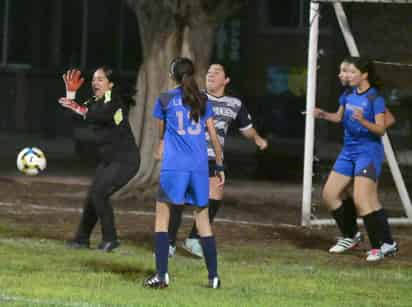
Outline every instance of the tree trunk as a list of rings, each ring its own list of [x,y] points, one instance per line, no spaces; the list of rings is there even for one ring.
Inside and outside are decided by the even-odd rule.
[[[211,18],[201,0],[164,1],[153,4],[154,1],[134,0],[128,0],[128,4],[135,12],[138,20],[144,60],[140,67],[137,80],[136,106],[130,110],[129,120],[141,153],[141,162],[139,172],[120,193],[123,196],[137,194],[139,190],[153,190],[148,188],[154,186],[158,180],[160,163],[154,159],[153,152],[159,141],[158,129],[152,116],[152,112],[155,100],[160,94],[173,86],[173,82],[168,75],[170,62],[176,57],[181,56],[189,57],[194,61],[196,69],[196,78],[202,88],[203,87],[213,45],[213,34],[219,18]]]

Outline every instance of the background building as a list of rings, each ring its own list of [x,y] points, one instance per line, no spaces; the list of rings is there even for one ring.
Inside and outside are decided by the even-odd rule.
[[[55,100],[65,92],[61,76],[67,68],[78,67],[89,77],[94,68],[102,64],[110,65],[119,70],[124,81],[135,82],[142,55],[136,18],[126,5],[125,0],[44,0],[38,1],[16,0],[0,0],[0,89],[2,96],[0,107],[0,127],[4,135],[27,134],[49,139],[71,138],[77,137],[72,120],[64,115]],[[232,71],[232,90],[243,98],[254,117],[258,129],[272,141],[272,151],[303,154],[304,118],[301,114],[305,107],[309,0],[291,0],[285,1],[253,0],[237,14],[228,19],[216,29],[215,47],[212,58],[226,63]],[[405,63],[412,63],[410,52],[412,43],[410,32],[412,26],[410,6],[383,4],[344,4],[361,53],[378,60]],[[318,105],[329,110],[335,110],[340,89],[336,75],[339,62],[347,53],[332,7],[324,3],[321,13],[321,21],[318,88]],[[399,140],[400,146],[408,146],[410,138],[409,98],[412,94],[410,83],[411,68],[391,65],[377,65],[388,86],[385,90],[388,100],[388,104],[398,117],[398,123],[391,131],[394,138]],[[320,141],[339,142],[341,134],[340,126],[318,122],[317,136]],[[242,148],[249,152],[255,148],[247,149],[233,137],[227,150]],[[88,87],[84,86],[79,96],[90,94]],[[272,159],[273,152],[269,152],[267,159]]]

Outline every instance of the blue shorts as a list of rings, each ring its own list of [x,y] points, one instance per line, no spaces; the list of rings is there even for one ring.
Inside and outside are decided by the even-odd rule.
[[[157,199],[159,201],[170,203],[176,205],[180,205],[187,204],[199,207],[205,207],[208,205],[209,191],[209,175],[207,170],[203,171],[186,171],[162,170],[160,173],[160,184]]]
[[[383,149],[381,144],[375,144],[377,145],[364,146],[360,147],[348,148],[344,146],[335,163],[333,169],[336,172],[349,177],[353,177],[360,176],[367,177],[375,181],[377,181],[381,173],[383,160],[384,158]],[[362,150],[357,150],[360,148]]]

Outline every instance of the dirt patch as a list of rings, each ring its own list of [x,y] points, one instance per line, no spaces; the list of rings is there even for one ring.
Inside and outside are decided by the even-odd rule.
[[[276,244],[279,240],[292,242],[297,248],[327,250],[334,241],[337,234],[335,227],[309,228],[297,227],[300,217],[300,187],[287,184],[261,183],[256,188],[247,182],[228,182],[224,204],[214,225],[214,230],[220,245],[233,245],[240,244],[259,245]],[[1,223],[15,230],[17,236],[66,240],[71,238],[79,220],[80,213],[90,180],[86,177],[79,180],[58,177],[38,180],[32,178],[7,176],[0,178],[0,213]],[[123,200],[115,200],[113,204],[115,208],[117,226],[120,239],[152,250],[154,217],[154,201],[134,198]],[[396,260],[412,264],[412,240],[410,236],[411,227],[394,228],[395,237],[400,244],[401,250]],[[187,210],[178,239],[183,240],[189,232],[193,222],[190,210]],[[355,252],[362,256],[368,246],[366,243]],[[99,228],[93,238],[96,244],[100,239]]]

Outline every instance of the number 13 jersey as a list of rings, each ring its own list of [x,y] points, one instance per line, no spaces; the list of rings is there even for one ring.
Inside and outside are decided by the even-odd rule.
[[[161,94],[156,100],[153,112],[154,117],[165,122],[164,143],[164,147],[161,170],[199,171],[208,171],[208,165],[207,143],[205,134],[206,126],[206,121],[214,115],[212,105],[207,101],[204,115],[199,118],[199,122],[196,122],[190,118],[191,107],[183,104],[183,92],[181,86]]]

